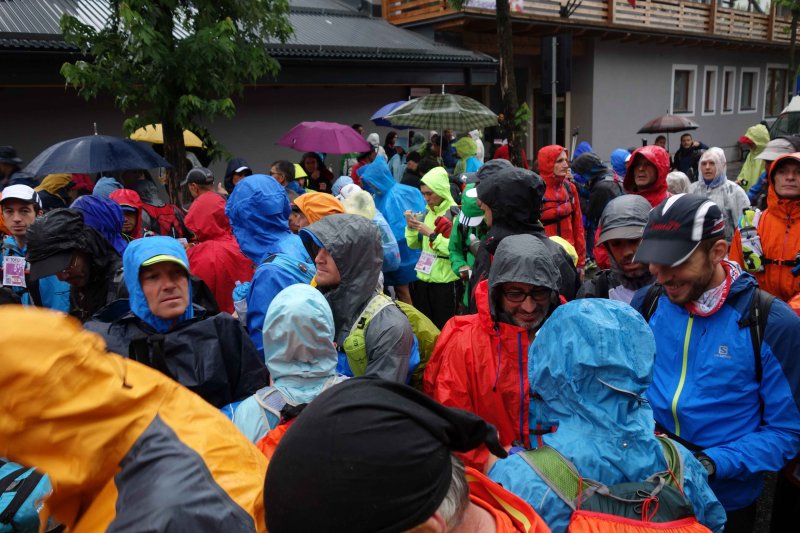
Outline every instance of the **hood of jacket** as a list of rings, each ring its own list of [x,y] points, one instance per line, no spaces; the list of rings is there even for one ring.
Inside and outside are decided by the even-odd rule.
[[[335,261],[341,279],[339,285],[333,288],[320,288],[330,305],[334,316],[337,338],[349,332],[353,323],[377,290],[383,259],[380,234],[378,228],[369,220],[359,215],[349,214],[335,214],[327,217],[301,230],[300,237],[312,257],[317,255],[311,252],[315,246],[326,248]]]
[[[769,130],[762,124],[758,124],[748,128],[744,136],[751,140],[753,142],[754,146],[751,151],[754,157],[760,154],[765,148],[770,139]]]
[[[127,243],[122,236],[122,226],[124,222],[123,212],[121,206],[111,199],[92,195],[84,195],[77,198],[70,207],[82,212],[85,224],[93,228],[106,238],[109,242],[120,255],[124,253]]]
[[[121,189],[110,192],[109,198],[117,203],[122,207],[134,207],[137,211],[137,217],[135,226],[131,233],[131,237],[136,238],[142,237],[142,211],[143,203],[138,193],[130,189]]]
[[[470,157],[477,155],[477,142],[470,136],[464,136],[454,143],[453,145],[459,158],[465,160]]]
[[[646,198],[650,203],[652,207],[655,207],[668,197],[667,182],[667,177],[670,167],[670,155],[662,148],[655,145],[647,145],[639,148],[633,152],[626,166],[626,172],[623,184],[624,189],[626,193],[637,194]],[[635,184],[634,173],[631,168],[638,156],[642,156],[657,168],[657,174],[656,181],[647,189],[640,191]]]
[[[328,215],[345,213],[345,208],[341,202],[335,197],[327,193],[309,191],[294,200],[294,205],[298,207],[311,225]]]
[[[451,206],[455,205],[455,202],[451,195],[449,177],[447,171],[442,167],[435,167],[426,173],[421,179],[421,183],[429,187],[432,191],[444,200],[432,211],[437,215],[442,215]]]
[[[641,478],[630,475],[641,468],[653,469],[653,458],[661,454],[660,445],[653,436],[653,411],[643,397],[651,382],[655,352],[655,340],[652,332],[639,313],[627,304],[606,299],[592,298],[578,300],[559,306],[539,331],[531,347],[528,359],[528,372],[531,390],[536,391],[540,399],[531,400],[531,422],[558,426],[557,431],[543,436],[545,443],[555,448],[579,465],[595,464],[594,470],[624,471],[629,479],[643,479],[654,472],[649,471]],[[579,442],[575,440],[575,435],[582,435]]]
[[[426,202],[418,188],[397,183],[383,158],[378,157],[373,163],[361,167],[358,171],[365,189],[373,195],[376,207],[386,219],[401,249],[401,255],[408,249],[405,243],[405,235],[406,221],[403,212],[408,209],[417,212],[424,212],[426,208]],[[418,257],[412,254],[407,258],[415,263]],[[406,260],[401,265],[406,266]]]
[[[242,252],[255,264],[260,264],[267,254],[279,251],[281,239],[292,235],[288,225],[288,218],[291,210],[288,198],[284,189],[273,177],[262,174],[254,174],[241,181],[234,189],[227,202],[225,211]]]
[[[561,277],[558,269],[551,258],[551,252],[541,240],[531,235],[521,234],[506,236],[497,247],[489,273],[488,280],[489,302],[491,315],[495,321],[510,322],[501,318],[502,311],[496,306],[500,296],[498,292],[501,285],[505,283],[514,282],[524,283],[548,288],[555,293],[551,302],[557,303]]]
[[[242,158],[234,158],[228,162],[223,180],[223,185],[229,195],[234,190],[233,177],[234,171],[239,168],[244,167],[250,168],[246,160]]]
[[[373,162],[358,169],[357,173],[361,176],[362,182],[366,190],[377,197],[386,196],[397,183],[385,159],[378,156]]]
[[[92,193],[93,195],[105,197],[109,197],[111,193],[117,190],[123,189],[123,185],[114,178],[110,177],[101,177],[94,186]]]
[[[717,147],[711,147],[702,154],[698,163],[698,174],[707,187],[712,188],[716,188],[723,184],[727,179],[726,172],[727,168],[725,155],[722,149]],[[702,163],[708,160],[713,161],[716,168],[716,173],[714,177],[710,182],[705,179],[702,174]]]
[[[188,304],[183,314],[178,318],[171,320],[165,320],[154,315],[149,307],[139,280],[139,274],[142,263],[156,256],[163,255],[171,256],[179,260],[186,269],[188,278],[189,274],[189,262],[183,247],[177,240],[170,237],[156,236],[132,241],[126,250],[123,259],[124,276],[129,295],[131,312],[159,333],[165,333],[171,330],[178,324],[194,317],[194,311],[192,303],[192,290],[191,283],[188,283]]]
[[[508,235],[538,231],[542,231],[542,227],[539,222],[542,200],[546,187],[544,181],[534,172],[509,165],[493,175],[490,179],[482,180],[477,186],[477,194],[479,199],[491,208],[492,214],[492,225],[487,234],[490,239],[497,241]]]
[[[72,174],[50,174],[44,177],[40,184],[33,189],[37,192],[45,191],[54,195],[59,195],[72,181]]]
[[[556,178],[553,171],[555,162],[562,153],[566,152],[565,148],[559,145],[549,145],[540,149],[538,153],[538,158],[539,172],[542,178],[548,187],[553,187],[560,186],[565,177]]]
[[[184,221],[186,225],[195,235],[199,242],[212,240],[232,238],[232,229],[229,220],[225,213],[226,201],[222,196],[214,192],[206,192],[197,197],[190,207]]]
[[[338,356],[334,341],[335,330],[333,316],[330,306],[322,293],[309,285],[295,284],[284,289],[273,299],[266,314],[263,329],[263,342],[266,365],[274,384],[289,401],[295,404],[309,403],[335,378]]]
[[[627,149],[619,148],[612,151],[610,155],[610,162],[613,169],[619,176],[624,178],[626,175],[626,168],[628,159],[631,154]]]
[[[793,154],[787,154],[781,156],[774,161],[770,168],[768,193],[767,196],[767,204],[770,214],[784,220],[789,219],[800,219],[800,199],[791,200],[791,199],[780,198],[777,194],[774,185],[775,181],[774,173],[779,165],[779,162],[785,159],[792,159],[796,161],[800,164],[800,157]]]

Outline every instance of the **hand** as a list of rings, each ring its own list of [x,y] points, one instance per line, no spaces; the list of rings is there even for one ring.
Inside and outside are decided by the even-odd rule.
[[[471,269],[467,266],[462,266],[459,270],[459,274],[460,278],[464,281],[468,281],[471,275]]]
[[[453,227],[453,223],[445,217],[440,216],[435,219],[435,231],[440,234],[444,235],[445,238],[449,238]]]
[[[435,232],[434,229],[431,228],[424,223],[422,222],[415,221],[417,226],[416,228],[419,233],[424,236],[429,237]]]

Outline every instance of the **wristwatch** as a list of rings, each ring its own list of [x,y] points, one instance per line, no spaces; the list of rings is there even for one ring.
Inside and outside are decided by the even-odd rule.
[[[715,477],[716,471],[716,466],[714,462],[710,457],[703,453],[700,453],[695,456],[698,461],[705,467],[708,473],[708,478],[709,482],[713,481]]]
[[[439,233],[438,233],[435,231],[429,235],[429,241],[430,243],[434,242],[437,237],[438,237]]]

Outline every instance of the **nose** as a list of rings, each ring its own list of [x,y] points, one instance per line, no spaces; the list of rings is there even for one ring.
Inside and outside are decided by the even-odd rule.
[[[538,305],[534,299],[531,295],[527,295],[524,301],[522,302],[521,307],[522,310],[527,313],[532,313],[537,309]]]

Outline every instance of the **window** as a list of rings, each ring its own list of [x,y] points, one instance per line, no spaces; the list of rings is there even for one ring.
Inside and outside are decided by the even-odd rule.
[[[711,115],[716,112],[717,98],[717,67],[710,67],[706,66],[704,70],[703,97],[703,102],[702,115]]]
[[[722,105],[721,114],[731,114],[734,112],[735,88],[735,67],[724,67],[722,81]]]
[[[759,69],[755,68],[742,68],[740,84],[739,113],[752,113],[756,111],[759,79]]]
[[[695,82],[697,67],[692,65],[673,65],[672,88],[672,114],[681,114],[690,115],[694,114]]]
[[[765,103],[765,109],[764,113],[765,117],[776,117],[786,105],[788,103],[791,93],[789,86],[788,68],[782,65],[767,65]]]

